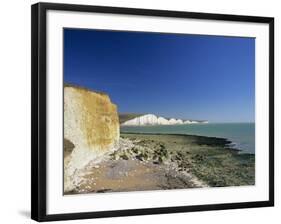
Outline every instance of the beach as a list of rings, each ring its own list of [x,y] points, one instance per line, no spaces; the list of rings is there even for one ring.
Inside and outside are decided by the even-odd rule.
[[[121,135],[118,148],[113,152],[105,156],[101,161],[88,164],[81,173],[80,180],[75,189],[64,194],[94,193],[119,192],[154,190],[182,189],[190,188],[217,187],[255,185],[255,154],[241,153],[238,149],[232,148],[231,142],[224,138],[209,137],[192,135],[178,134],[154,134],[144,133],[140,134],[132,133],[121,133]]]

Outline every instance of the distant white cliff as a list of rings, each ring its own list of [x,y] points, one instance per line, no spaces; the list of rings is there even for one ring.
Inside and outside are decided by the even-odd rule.
[[[190,120],[174,119],[176,118],[167,119],[163,117],[157,117],[156,115],[152,114],[145,114],[147,115],[142,115],[126,121],[121,124],[123,126],[136,126],[155,125],[170,125],[187,124],[204,123],[208,123],[208,121],[200,121]]]

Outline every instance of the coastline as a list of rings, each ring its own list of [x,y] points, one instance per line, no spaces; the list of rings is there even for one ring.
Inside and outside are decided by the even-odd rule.
[[[177,125],[157,125],[135,126],[121,126],[121,133],[139,133],[146,134],[144,133],[155,134],[176,134],[193,135],[198,136],[211,137],[224,138],[231,141],[231,148],[239,149],[241,153],[248,153],[255,154],[255,123],[251,122],[229,123],[213,123],[199,124]]]
[[[182,189],[204,187],[221,187],[232,186],[255,185],[255,156],[252,154],[240,154],[239,150],[230,147],[231,141],[221,138],[180,134],[128,133],[121,132],[121,137],[118,149],[106,157],[102,162],[89,164],[85,169],[81,181],[74,191],[70,192],[65,192],[65,194],[74,194],[81,193],[134,191],[151,190]]]

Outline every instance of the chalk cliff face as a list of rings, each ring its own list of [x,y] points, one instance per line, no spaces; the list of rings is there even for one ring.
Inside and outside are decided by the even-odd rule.
[[[156,115],[152,114],[146,114],[124,122],[122,125],[127,126],[133,126],[150,125],[166,125],[179,124],[183,124],[183,121],[179,119],[173,119],[175,118],[169,119],[169,120],[163,117],[157,117]]]
[[[65,190],[70,190],[74,188],[75,180],[74,173],[78,170],[86,166],[90,162],[101,157],[103,155],[112,151],[118,142],[119,140],[119,122],[117,110],[117,106],[111,102],[109,96],[103,93],[94,92],[83,88],[71,86],[64,86],[64,139],[72,144],[74,148],[65,159],[64,169],[65,171]]]
[[[157,117],[156,115],[152,114],[146,114],[126,121],[121,124],[123,126],[136,126],[155,125],[172,125],[185,124],[204,123],[209,123],[206,121],[200,121],[188,120],[174,119],[176,118],[167,119],[163,117]]]

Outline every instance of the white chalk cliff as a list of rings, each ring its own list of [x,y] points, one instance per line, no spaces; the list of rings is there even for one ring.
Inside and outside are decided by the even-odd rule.
[[[176,125],[185,124],[204,123],[209,123],[206,121],[200,121],[190,120],[174,119],[176,118],[167,119],[163,117],[157,116],[153,114],[146,114],[126,121],[121,124],[123,126],[137,126],[156,125]]]
[[[68,143],[74,148],[64,159],[64,185],[65,191],[70,191],[74,188],[78,171],[85,167],[89,162],[100,159],[103,155],[113,151],[119,140],[119,120],[116,105],[112,103],[108,95],[77,87],[68,85],[64,87],[64,134],[65,144]]]

